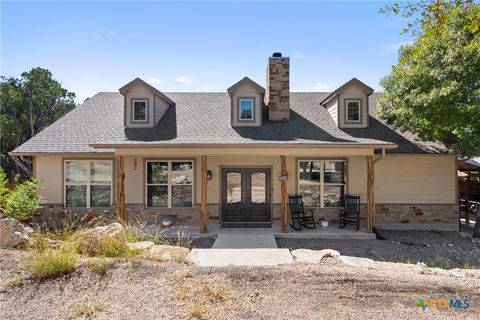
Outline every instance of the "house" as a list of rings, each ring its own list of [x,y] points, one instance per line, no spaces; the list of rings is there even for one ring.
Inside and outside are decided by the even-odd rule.
[[[228,227],[268,227],[275,222],[287,226],[287,194],[302,194],[306,206],[314,209],[316,218],[336,220],[345,194],[358,194],[361,198],[362,223],[370,233],[373,226],[458,230],[458,210],[456,186],[457,172],[456,158],[441,143],[416,141],[414,134],[397,132],[376,114],[376,102],[379,94],[355,77],[331,93],[289,92],[290,60],[278,53],[268,58],[265,87],[245,77],[221,93],[165,93],[137,78],[115,92],[100,92],[13,151],[12,156],[33,156],[34,175],[41,180],[42,192],[46,199],[45,214],[58,214],[62,212],[118,210],[121,217],[132,212],[140,214],[148,221],[156,221],[163,216],[172,216],[181,222],[198,222],[203,231],[212,223]]]

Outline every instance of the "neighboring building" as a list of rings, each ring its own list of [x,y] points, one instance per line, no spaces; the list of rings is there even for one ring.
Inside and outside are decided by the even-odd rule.
[[[234,226],[267,226],[280,220],[282,196],[280,178],[283,155],[285,159],[287,194],[302,193],[306,205],[315,209],[315,216],[335,221],[344,194],[360,194],[363,219],[370,213],[375,225],[395,227],[458,229],[458,209],[456,188],[457,174],[456,158],[441,143],[416,141],[415,135],[397,132],[376,115],[376,102],[379,94],[355,78],[331,93],[290,93],[289,76],[289,58],[275,54],[268,59],[266,88],[245,77],[222,93],[163,93],[138,78],[129,83],[116,92],[100,92],[13,151],[12,155],[34,157],[34,175],[41,180],[42,192],[47,202],[45,210],[55,214],[66,211],[116,210],[117,196],[124,191],[126,211],[141,213],[149,221],[168,214],[182,221],[199,221],[201,217],[202,191],[207,195],[202,204],[208,208],[208,222]],[[116,169],[125,173],[124,182],[117,180]],[[374,177],[374,185],[367,189],[367,176]],[[207,163],[202,171],[202,157]],[[368,161],[375,162],[368,171]]]

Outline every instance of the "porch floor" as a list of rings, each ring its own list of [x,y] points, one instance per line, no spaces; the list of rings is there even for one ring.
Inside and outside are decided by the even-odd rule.
[[[315,229],[309,229],[303,228],[299,231],[295,230],[290,227],[287,233],[282,233],[280,223],[274,223],[271,228],[222,228],[219,223],[210,223],[208,226],[208,233],[204,234],[200,234],[200,228],[198,223],[184,223],[167,229],[163,229],[163,234],[173,236],[179,232],[191,234],[191,236],[200,237],[204,236],[209,237],[216,235],[220,236],[227,235],[233,242],[236,239],[244,243],[243,245],[249,248],[254,247],[255,239],[258,237],[259,244],[263,245],[267,248],[272,248],[272,243],[269,239],[276,237],[283,238],[323,239],[376,239],[375,233],[368,234],[363,226],[358,232],[354,226],[347,226],[343,229],[340,229],[337,224],[331,224],[326,228],[319,226]],[[247,243],[253,243],[251,246]]]

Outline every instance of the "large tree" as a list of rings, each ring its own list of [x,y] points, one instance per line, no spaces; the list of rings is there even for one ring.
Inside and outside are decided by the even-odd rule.
[[[403,32],[412,32],[413,42],[400,48],[398,62],[392,69],[391,74],[380,81],[384,91],[379,100],[379,111],[381,116],[401,130],[415,132],[421,140],[437,140],[443,142],[454,152],[465,157],[480,156],[480,6],[473,1],[462,1],[437,0],[403,4],[396,3],[381,10],[386,13],[401,14],[410,19],[408,26]]]
[[[75,107],[75,94],[63,88],[61,84],[53,78],[51,72],[42,68],[38,67],[26,72],[22,73],[20,78],[14,77],[6,77],[2,76],[0,82],[0,126],[1,134],[0,138],[1,152],[1,165],[11,174],[14,167],[8,153],[55,121]]]

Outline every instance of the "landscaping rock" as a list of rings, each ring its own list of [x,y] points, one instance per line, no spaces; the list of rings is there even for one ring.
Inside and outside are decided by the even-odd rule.
[[[12,248],[23,245],[30,244],[32,240],[28,235],[33,232],[33,229],[21,223],[18,220],[11,218],[0,219],[0,248]]]
[[[317,250],[303,249],[297,249],[290,252],[294,258],[296,262],[303,263],[319,263],[326,257],[336,258],[340,256],[340,254],[338,251],[330,249]]]
[[[149,256],[150,258],[161,261],[186,261],[186,258],[190,250],[187,248],[177,246],[161,245],[153,245],[150,251]]]
[[[102,249],[106,242],[110,241],[118,241],[126,244],[125,231],[123,226],[119,223],[113,223],[106,226],[98,227],[83,232],[82,237],[82,245],[84,250],[90,253],[95,253]]]
[[[149,250],[154,246],[154,242],[148,241],[142,241],[140,242],[128,243],[128,247],[132,250],[142,250],[144,251]]]
[[[347,256],[339,256],[339,260],[343,262],[346,265],[355,267],[366,268],[370,268],[374,267],[374,260],[368,258],[364,258]]]
[[[423,274],[441,275],[458,278],[465,278],[466,274],[465,270],[459,269],[457,268],[449,270],[446,270],[438,268],[425,268],[420,272]]]

